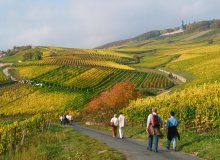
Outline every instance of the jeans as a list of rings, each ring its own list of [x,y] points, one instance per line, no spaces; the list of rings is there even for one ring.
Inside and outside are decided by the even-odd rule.
[[[124,127],[119,127],[119,134],[120,138],[124,138]]]
[[[171,148],[170,147],[171,142],[173,140],[173,149],[176,150],[176,145],[177,137],[175,137],[170,141],[171,140],[168,140],[167,145],[167,149]]]
[[[148,150],[152,150],[153,138],[154,140],[154,146],[155,152],[158,152],[158,146],[159,136],[157,135],[149,135],[148,140]]]

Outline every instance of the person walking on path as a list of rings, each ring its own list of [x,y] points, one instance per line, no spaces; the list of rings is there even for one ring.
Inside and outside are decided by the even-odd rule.
[[[121,139],[124,138],[124,128],[126,124],[127,126],[127,122],[125,117],[121,112],[118,118],[119,124],[119,136]]]
[[[117,128],[119,121],[118,123],[118,118],[116,116],[118,115],[114,114],[114,117],[111,119],[110,124],[111,122],[112,131],[112,135],[114,139],[117,135]]]
[[[173,117],[175,116],[175,114],[172,110],[170,113],[171,117],[167,120],[167,124],[168,130],[167,139],[168,139],[166,148],[167,148],[169,151],[171,142],[173,139],[173,148],[175,152],[176,150],[176,146],[177,138],[180,139],[180,138],[179,134],[177,130],[178,122],[177,118]]]
[[[157,112],[157,108],[154,108],[153,107],[151,115],[150,113],[147,120],[146,132],[147,131],[149,135],[148,138],[148,145],[147,149],[151,151],[152,151],[152,150],[153,138],[154,140],[154,144],[155,152],[158,152],[158,146],[159,136],[162,136],[162,134],[160,130],[160,128],[163,123],[163,122],[160,116]]]

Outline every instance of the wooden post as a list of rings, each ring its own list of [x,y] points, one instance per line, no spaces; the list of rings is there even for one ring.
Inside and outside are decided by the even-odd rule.
[[[217,109],[218,111],[217,110],[218,114],[218,126],[219,124],[218,128],[218,132],[220,132],[220,113],[219,104]]]
[[[37,133],[37,118],[35,121],[35,127],[34,134],[36,137]]]
[[[42,132],[44,132],[45,120],[43,118],[42,122],[43,120],[42,125]]]
[[[21,146],[24,144],[26,134],[26,130],[27,124],[25,123],[24,127],[23,125],[22,135]]]
[[[47,129],[49,129],[51,122],[51,118],[49,118],[48,123]]]
[[[14,129],[12,127],[11,132],[11,139],[10,144],[9,157],[12,155],[14,142]]]
[[[197,128],[198,130],[197,126],[198,128],[197,124],[197,120],[196,122],[197,118],[197,110],[195,110],[195,121],[194,119],[195,125],[195,131],[197,134]]]
[[[8,135],[8,131],[5,132],[5,137],[3,146],[4,158],[6,160],[7,156],[7,145]]]
[[[183,134],[183,124],[181,123],[180,127],[181,125],[181,131]],[[180,111],[180,119],[182,122],[182,113]]]
[[[206,132],[208,132],[208,112],[206,107]]]
[[[14,140],[13,147],[13,151],[16,151],[17,139],[16,135],[17,131],[17,130],[16,126],[13,130],[13,142]]]

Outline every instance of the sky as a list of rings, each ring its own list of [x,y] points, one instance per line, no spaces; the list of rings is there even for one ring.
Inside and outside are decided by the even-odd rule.
[[[12,48],[13,46],[26,45],[30,44],[34,46],[40,45],[49,46],[56,46],[78,48],[93,48],[109,42],[130,38],[148,31],[176,27],[181,25],[182,20],[186,23],[190,23],[196,21],[218,19],[220,19],[220,13],[219,8],[220,4],[220,0],[0,0],[0,50],[6,50]]]

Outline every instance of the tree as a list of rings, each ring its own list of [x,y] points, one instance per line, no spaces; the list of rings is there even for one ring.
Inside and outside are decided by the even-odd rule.
[[[41,60],[42,58],[42,52],[38,51],[35,52],[33,57],[35,57],[32,59],[37,60]]]
[[[23,55],[23,59],[24,61],[28,60],[32,60],[32,58],[33,54],[31,52],[27,52]]]
[[[182,21],[182,29],[184,29],[185,31],[186,27],[186,23],[185,25],[183,19]]]
[[[92,99],[92,100],[87,106],[84,110],[83,113],[85,119],[91,121],[106,123],[108,123],[113,114],[118,113],[120,110],[128,105],[130,100],[133,100],[137,98],[138,96],[138,94],[134,84],[130,82],[126,81],[128,82],[121,82],[117,84],[111,89],[102,93],[98,96]]]
[[[133,58],[135,62],[136,63],[140,63],[140,57],[138,55],[134,55]]]
[[[209,38],[208,40],[208,44],[212,44],[214,42],[212,38]]]
[[[23,59],[24,61],[31,60],[41,60],[42,58],[42,52],[38,51],[28,51],[23,55]]]
[[[220,20],[213,20],[212,25],[211,23],[211,28],[220,28]]]

